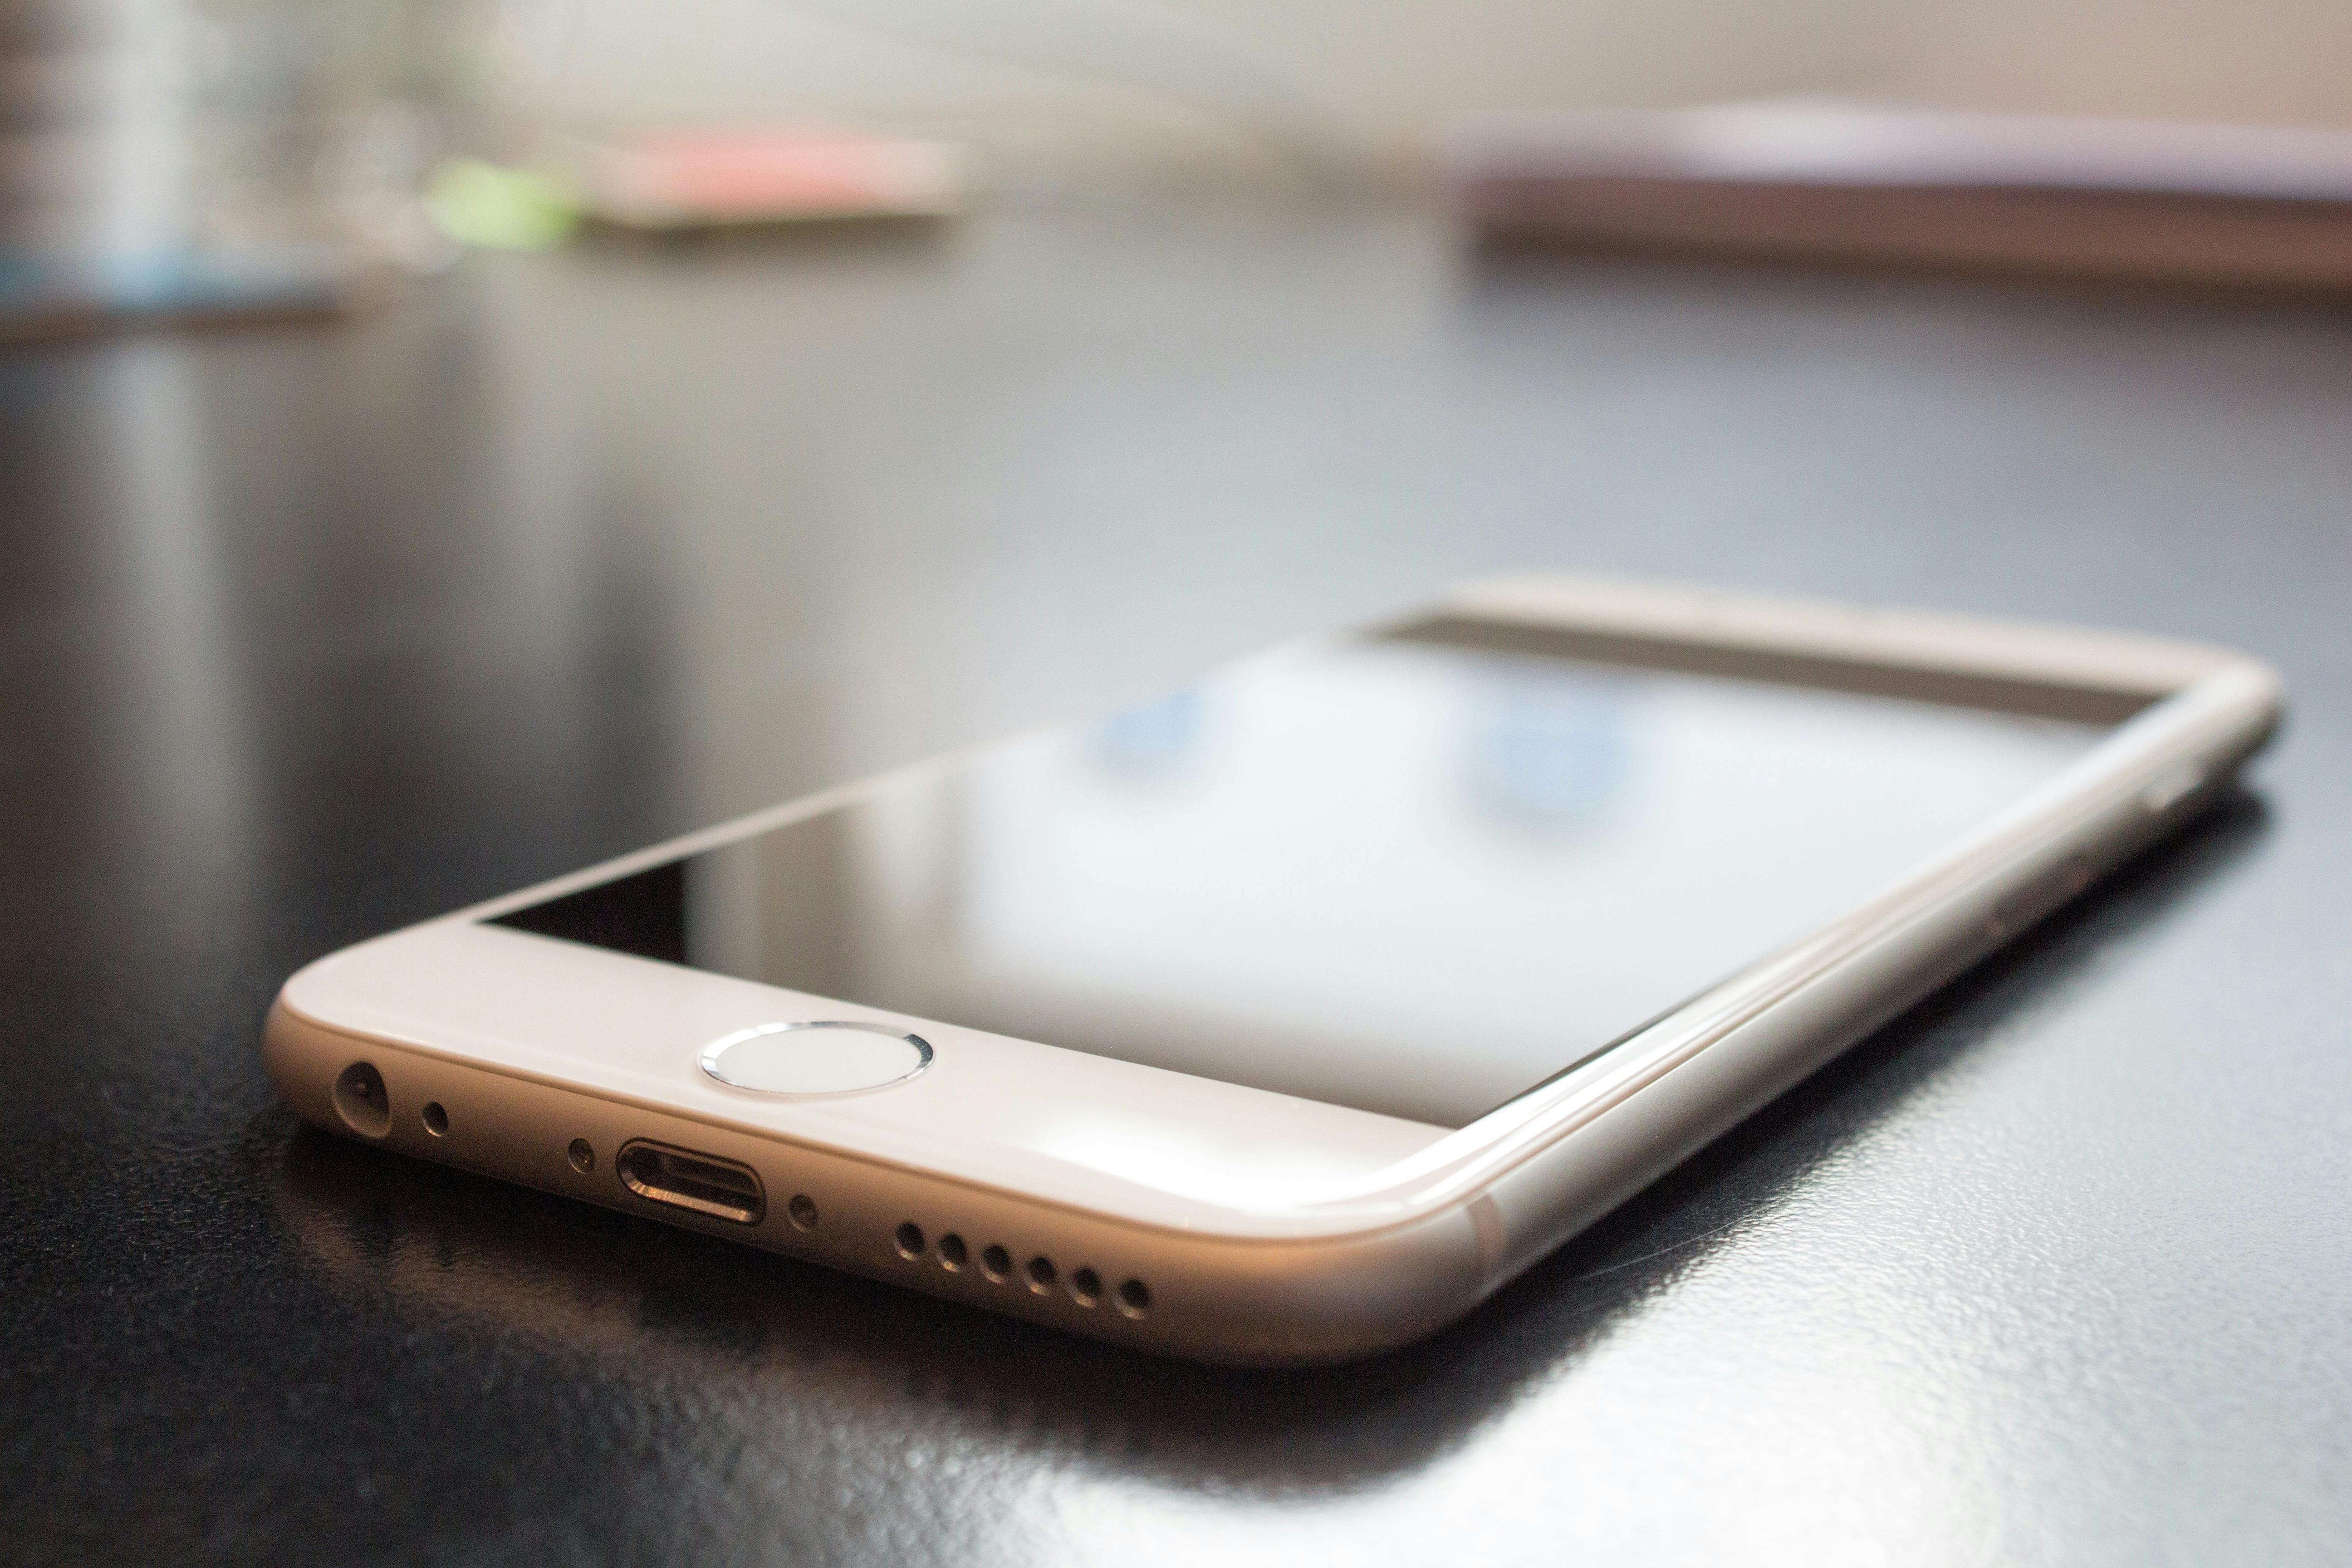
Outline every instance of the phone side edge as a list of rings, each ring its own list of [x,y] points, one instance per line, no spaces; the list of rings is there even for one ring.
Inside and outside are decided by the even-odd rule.
[[[2226,693],[2229,710],[2198,743],[2177,746],[2170,759],[2180,784],[2158,780],[2011,858],[1962,892],[1920,910],[1844,959],[1808,976],[1801,984],[1609,1106],[1535,1146],[1475,1186],[1496,1205],[1504,1240],[1490,1289],[1498,1288],[1780,1096],[2077,898],[2126,862],[2182,830],[2216,803],[2274,731],[2284,713],[2284,689],[2275,671],[2258,660],[2240,657],[2213,670],[2197,685]]]

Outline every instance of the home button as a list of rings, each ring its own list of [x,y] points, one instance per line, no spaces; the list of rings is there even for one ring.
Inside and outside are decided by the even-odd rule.
[[[698,1058],[703,1072],[729,1087],[762,1093],[803,1096],[844,1094],[881,1088],[911,1079],[929,1065],[934,1052],[923,1038],[881,1025],[849,1020],[767,1024],[729,1034],[705,1047]]]

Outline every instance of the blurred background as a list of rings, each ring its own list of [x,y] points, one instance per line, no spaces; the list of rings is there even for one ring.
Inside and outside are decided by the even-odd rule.
[[[1927,0],[1776,0],[1772,5],[1691,0],[1633,6],[1581,0],[1475,0],[1454,5],[1327,0],[1003,0],[968,6],[938,0],[820,0],[811,5],[717,0],[658,13],[620,0],[545,7],[551,31],[570,31],[544,79],[549,105],[581,117],[784,112],[877,120],[983,139],[1021,167],[1234,162],[1297,145],[1378,167],[1412,163],[1463,124],[1500,114],[1597,107],[1658,107],[1796,93],[1830,93],[1965,109],[2327,125],[2352,118],[2344,61],[2352,56],[2352,14],[2321,0],[2279,0],[2224,9],[2162,0],[1957,5]]]
[[[742,175],[747,132],[772,166],[781,132],[845,134],[920,142],[936,153],[928,177],[867,179],[873,205],[920,207],[1251,179],[1353,183],[1430,180],[1465,132],[1532,116],[1808,95],[1962,110],[2327,129],[2352,121],[2352,10],[2319,0],[2271,0],[2224,8],[2149,0],[1970,5],[1843,0],[1680,0],[1647,6],[1486,0],[1458,5],[1198,0],[6,0],[0,19],[0,286],[21,305],[45,292],[122,306],[218,306],[303,299],[371,264],[424,272],[450,260],[452,237],[528,244],[563,233],[577,206],[625,206],[607,152],[646,137],[697,133],[686,175]],[[427,200],[437,170],[446,188],[438,223]]]

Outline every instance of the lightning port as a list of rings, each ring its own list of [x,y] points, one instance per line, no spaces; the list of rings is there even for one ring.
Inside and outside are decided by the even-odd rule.
[[[646,1200],[744,1225],[757,1225],[764,1215],[764,1193],[758,1174],[745,1164],[643,1140],[624,1145],[615,1161],[615,1170],[627,1188]]]

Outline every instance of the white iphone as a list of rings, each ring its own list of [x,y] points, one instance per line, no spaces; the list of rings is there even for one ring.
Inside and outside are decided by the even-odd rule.
[[[1144,1349],[1237,1363],[1335,1361],[1394,1347],[1448,1322],[1717,1133],[2208,802],[2275,725],[2281,686],[2266,665],[2228,649],[2132,635],[1623,582],[1522,576],[1472,584],[1409,620],[1280,647],[1108,722],[1037,732],[796,802],[350,948],[295,974],[270,1012],[264,1052],[286,1100],[318,1127],[366,1142]]]

